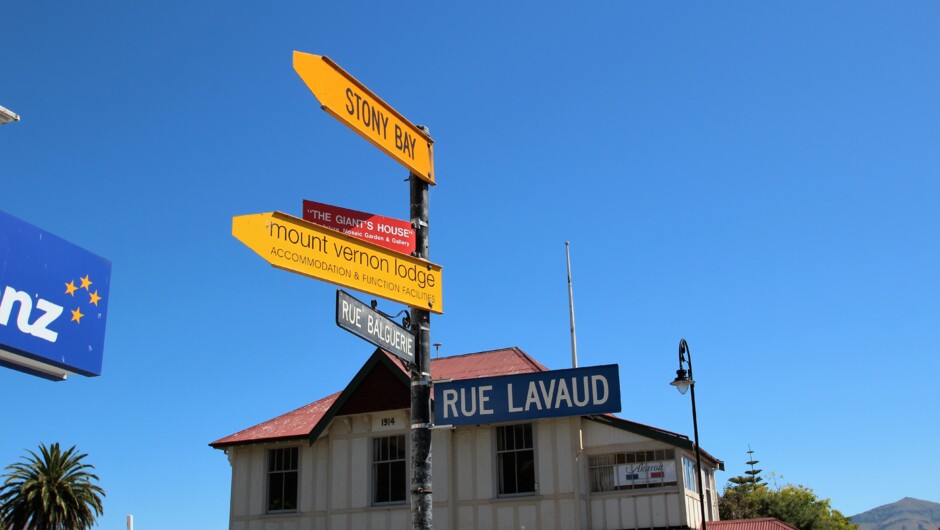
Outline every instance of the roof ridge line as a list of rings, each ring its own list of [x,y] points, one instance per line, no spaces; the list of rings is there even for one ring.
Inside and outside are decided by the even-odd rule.
[[[432,361],[444,360],[457,358],[476,355],[489,354],[496,352],[503,351],[521,351],[517,346],[506,347],[498,348],[476,352],[472,352],[468,353],[445,356],[432,359]],[[522,353],[527,356],[523,351]]]
[[[528,362],[535,368],[540,372],[550,371],[547,367],[541,364],[528,354],[519,348],[514,345],[511,349],[519,354]]]

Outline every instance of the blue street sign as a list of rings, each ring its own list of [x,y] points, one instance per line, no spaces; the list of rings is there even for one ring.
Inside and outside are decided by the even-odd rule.
[[[63,380],[67,374],[76,373],[88,376],[99,376],[101,371],[110,282],[111,265],[109,261],[4,212],[0,211],[0,365],[54,380]]]
[[[434,383],[434,422],[438,425],[473,425],[532,420],[542,418],[590,415],[617,412],[621,410],[619,374],[618,365],[598,366],[442,382]]]

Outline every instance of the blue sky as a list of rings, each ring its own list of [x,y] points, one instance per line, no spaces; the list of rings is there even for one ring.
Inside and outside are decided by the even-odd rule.
[[[672,388],[679,338],[687,338],[693,354],[701,445],[727,463],[718,481],[743,473],[749,444],[764,469],[810,487],[848,516],[908,496],[940,502],[938,460],[924,453],[940,436],[935,416],[940,333],[940,209],[940,6],[935,2],[601,3],[520,2],[467,5],[284,2],[269,6],[170,1],[151,4],[106,1],[92,4],[0,2],[0,104],[22,115],[22,121],[0,127],[0,209],[108,258],[113,264],[103,376],[52,383],[9,370],[0,371],[5,406],[0,409],[0,465],[6,466],[40,443],[76,444],[94,465],[108,494],[100,528],[123,529],[126,514],[134,514],[137,528],[227,529],[230,469],[226,457],[206,444],[342,389],[373,348],[335,325],[334,286],[274,269],[231,236],[231,216],[279,210],[299,216],[303,198],[402,219],[408,217],[407,171],[325,113],[291,67],[292,50],[329,56],[413,122],[428,125],[435,142],[437,184],[430,192],[431,260],[444,266],[445,315],[432,317],[432,338],[445,356],[517,345],[554,370],[571,366],[564,242],[570,240],[580,365],[620,364],[624,418],[691,435],[691,405]],[[394,314],[402,307],[382,301],[378,307]]]

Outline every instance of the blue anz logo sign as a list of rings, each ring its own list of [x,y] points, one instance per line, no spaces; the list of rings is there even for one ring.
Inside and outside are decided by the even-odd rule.
[[[55,342],[59,334],[49,329],[49,324],[57,319],[63,311],[63,307],[52,303],[44,299],[39,299],[36,305],[37,309],[43,312],[32,324],[28,323],[32,313],[32,300],[27,292],[15,290],[7,285],[0,300],[0,325],[7,325],[15,302],[19,302],[19,311],[16,321],[16,326],[21,331],[50,342]]]
[[[56,236],[0,211],[0,326],[0,365],[49,379],[61,380],[70,374],[100,376],[108,302],[111,266],[110,262]]]

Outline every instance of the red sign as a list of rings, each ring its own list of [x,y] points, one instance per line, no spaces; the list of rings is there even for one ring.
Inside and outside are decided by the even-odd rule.
[[[409,255],[415,250],[416,242],[415,233],[410,222],[311,201],[303,200],[303,219],[310,222],[338,231],[355,238],[373,243],[394,251]]]

